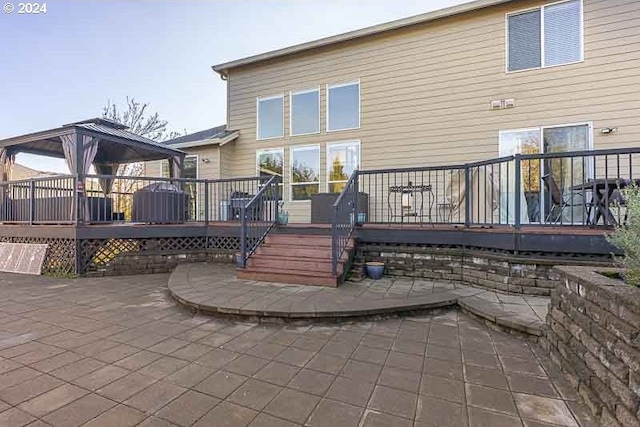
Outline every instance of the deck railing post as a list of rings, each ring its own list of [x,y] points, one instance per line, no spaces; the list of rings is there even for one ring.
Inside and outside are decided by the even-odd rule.
[[[31,224],[32,225],[35,219],[35,182],[32,178],[29,182],[29,191],[30,195],[29,200],[29,224]]]
[[[246,206],[244,203],[241,208],[241,213],[240,244],[240,259],[238,260],[240,269],[246,267],[247,237],[247,227]]]
[[[465,165],[465,193],[464,197],[465,203],[465,227],[468,228],[471,226],[471,186],[472,188],[471,171],[470,166]]]
[[[210,220],[210,209],[209,184],[209,180],[205,180],[204,183],[204,205],[205,203],[204,212],[204,217],[205,225],[208,225]]]
[[[337,263],[338,241],[337,225],[338,213],[338,206],[333,206],[333,210],[332,233],[332,274],[337,276]]]
[[[515,154],[515,193],[515,199],[514,203],[515,207],[515,228],[520,230],[521,226],[521,211],[522,207],[521,203],[522,195],[522,186],[521,163],[521,154]]]
[[[354,224],[356,225],[360,225],[359,220],[359,207],[358,203],[359,195],[359,179],[358,170],[355,170],[354,173],[355,174],[354,181],[354,200],[353,204],[354,208]]]

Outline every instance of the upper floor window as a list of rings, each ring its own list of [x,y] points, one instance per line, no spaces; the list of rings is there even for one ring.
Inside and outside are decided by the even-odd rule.
[[[581,61],[583,57],[582,0],[570,0],[508,15],[507,20],[508,41],[507,52],[507,71],[517,71],[572,63]]]
[[[327,85],[327,131],[334,131],[352,129],[356,129],[360,127],[360,82],[352,82],[347,84],[331,85]]]
[[[284,137],[284,95],[275,95],[277,96],[261,97],[257,99],[257,138],[261,140],[266,139]]]
[[[299,135],[311,134],[320,132],[320,97],[319,88],[309,90],[290,93],[290,132],[292,136]]]

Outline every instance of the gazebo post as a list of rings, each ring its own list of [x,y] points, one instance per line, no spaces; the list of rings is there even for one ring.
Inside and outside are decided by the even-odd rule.
[[[76,170],[72,172],[76,175],[76,223],[80,224],[84,223],[85,211],[84,213],[85,205],[84,201],[85,195],[85,187],[84,189],[85,182],[84,178],[86,171],[84,171],[84,144],[83,137],[79,132],[74,132],[76,144],[75,157],[75,164]]]

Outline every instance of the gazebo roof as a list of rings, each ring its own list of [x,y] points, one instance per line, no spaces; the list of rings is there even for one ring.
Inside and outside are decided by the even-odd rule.
[[[176,149],[162,143],[141,136],[128,131],[125,125],[107,119],[95,118],[67,124],[61,127],[0,140],[0,148],[6,148],[13,154],[22,152],[54,157],[65,158],[60,137],[64,135],[79,134],[100,139],[95,161],[99,163],[127,163],[143,161],[159,160],[186,155],[183,151]]]

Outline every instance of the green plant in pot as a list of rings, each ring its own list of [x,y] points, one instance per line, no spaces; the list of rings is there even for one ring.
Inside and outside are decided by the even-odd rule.
[[[277,203],[279,207],[277,217],[277,224],[280,225],[287,225],[288,223],[289,217],[289,213],[288,212],[283,210],[284,204],[283,200]]]
[[[606,237],[608,242],[620,249],[624,253],[624,257],[615,257],[616,261],[623,269],[622,276],[626,283],[638,287],[640,286],[640,189],[635,183],[621,191],[627,209],[624,223],[616,226],[614,232]]]

